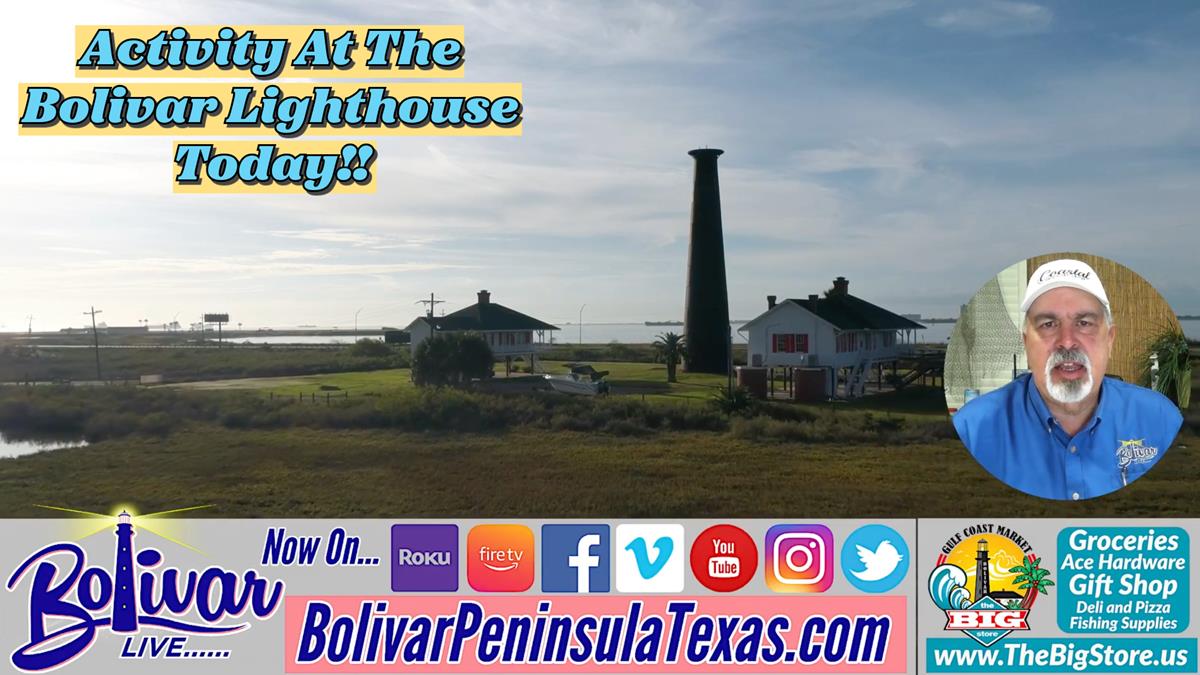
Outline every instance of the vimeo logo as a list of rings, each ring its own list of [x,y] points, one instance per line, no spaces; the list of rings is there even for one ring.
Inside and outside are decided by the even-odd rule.
[[[678,593],[684,590],[684,529],[682,525],[670,524],[631,524],[616,526],[616,586],[618,591],[624,593]]]
[[[546,592],[601,593],[610,591],[610,534],[608,525],[548,525],[542,526],[542,590]]]

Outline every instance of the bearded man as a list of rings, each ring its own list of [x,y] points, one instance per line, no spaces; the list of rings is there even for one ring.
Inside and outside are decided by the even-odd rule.
[[[1030,371],[1007,385],[967,403],[952,418],[961,439],[980,464],[1009,486],[1043,498],[1078,500],[1095,497],[1120,489],[1145,473],[1171,445],[1183,422],[1177,406],[1157,392],[1105,376],[1116,334],[1110,303],[1096,271],[1079,260],[1061,259],[1041,265],[1030,278],[1021,308],[1025,316],[1023,338]]]

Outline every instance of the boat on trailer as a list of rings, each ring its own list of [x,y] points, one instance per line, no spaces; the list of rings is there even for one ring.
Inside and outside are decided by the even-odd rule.
[[[565,365],[572,371],[566,374],[558,375],[544,374],[544,378],[551,389],[560,393],[574,395],[586,395],[591,396],[607,394],[609,390],[609,385],[603,378],[608,375],[610,371],[596,371],[592,366],[587,364],[570,363]]]

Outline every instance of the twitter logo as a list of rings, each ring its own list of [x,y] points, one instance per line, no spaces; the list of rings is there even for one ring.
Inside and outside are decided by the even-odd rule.
[[[844,577],[856,588],[867,593],[882,593],[892,590],[902,581],[908,572],[910,554],[905,538],[892,528],[881,524],[871,524],[858,528],[844,540],[840,560]]]

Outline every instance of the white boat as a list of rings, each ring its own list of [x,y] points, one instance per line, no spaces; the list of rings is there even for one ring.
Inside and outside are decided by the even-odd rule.
[[[568,364],[572,372],[561,375],[544,374],[544,379],[553,390],[565,394],[594,396],[608,393],[609,385],[603,379],[607,371],[597,372],[590,365]]]

